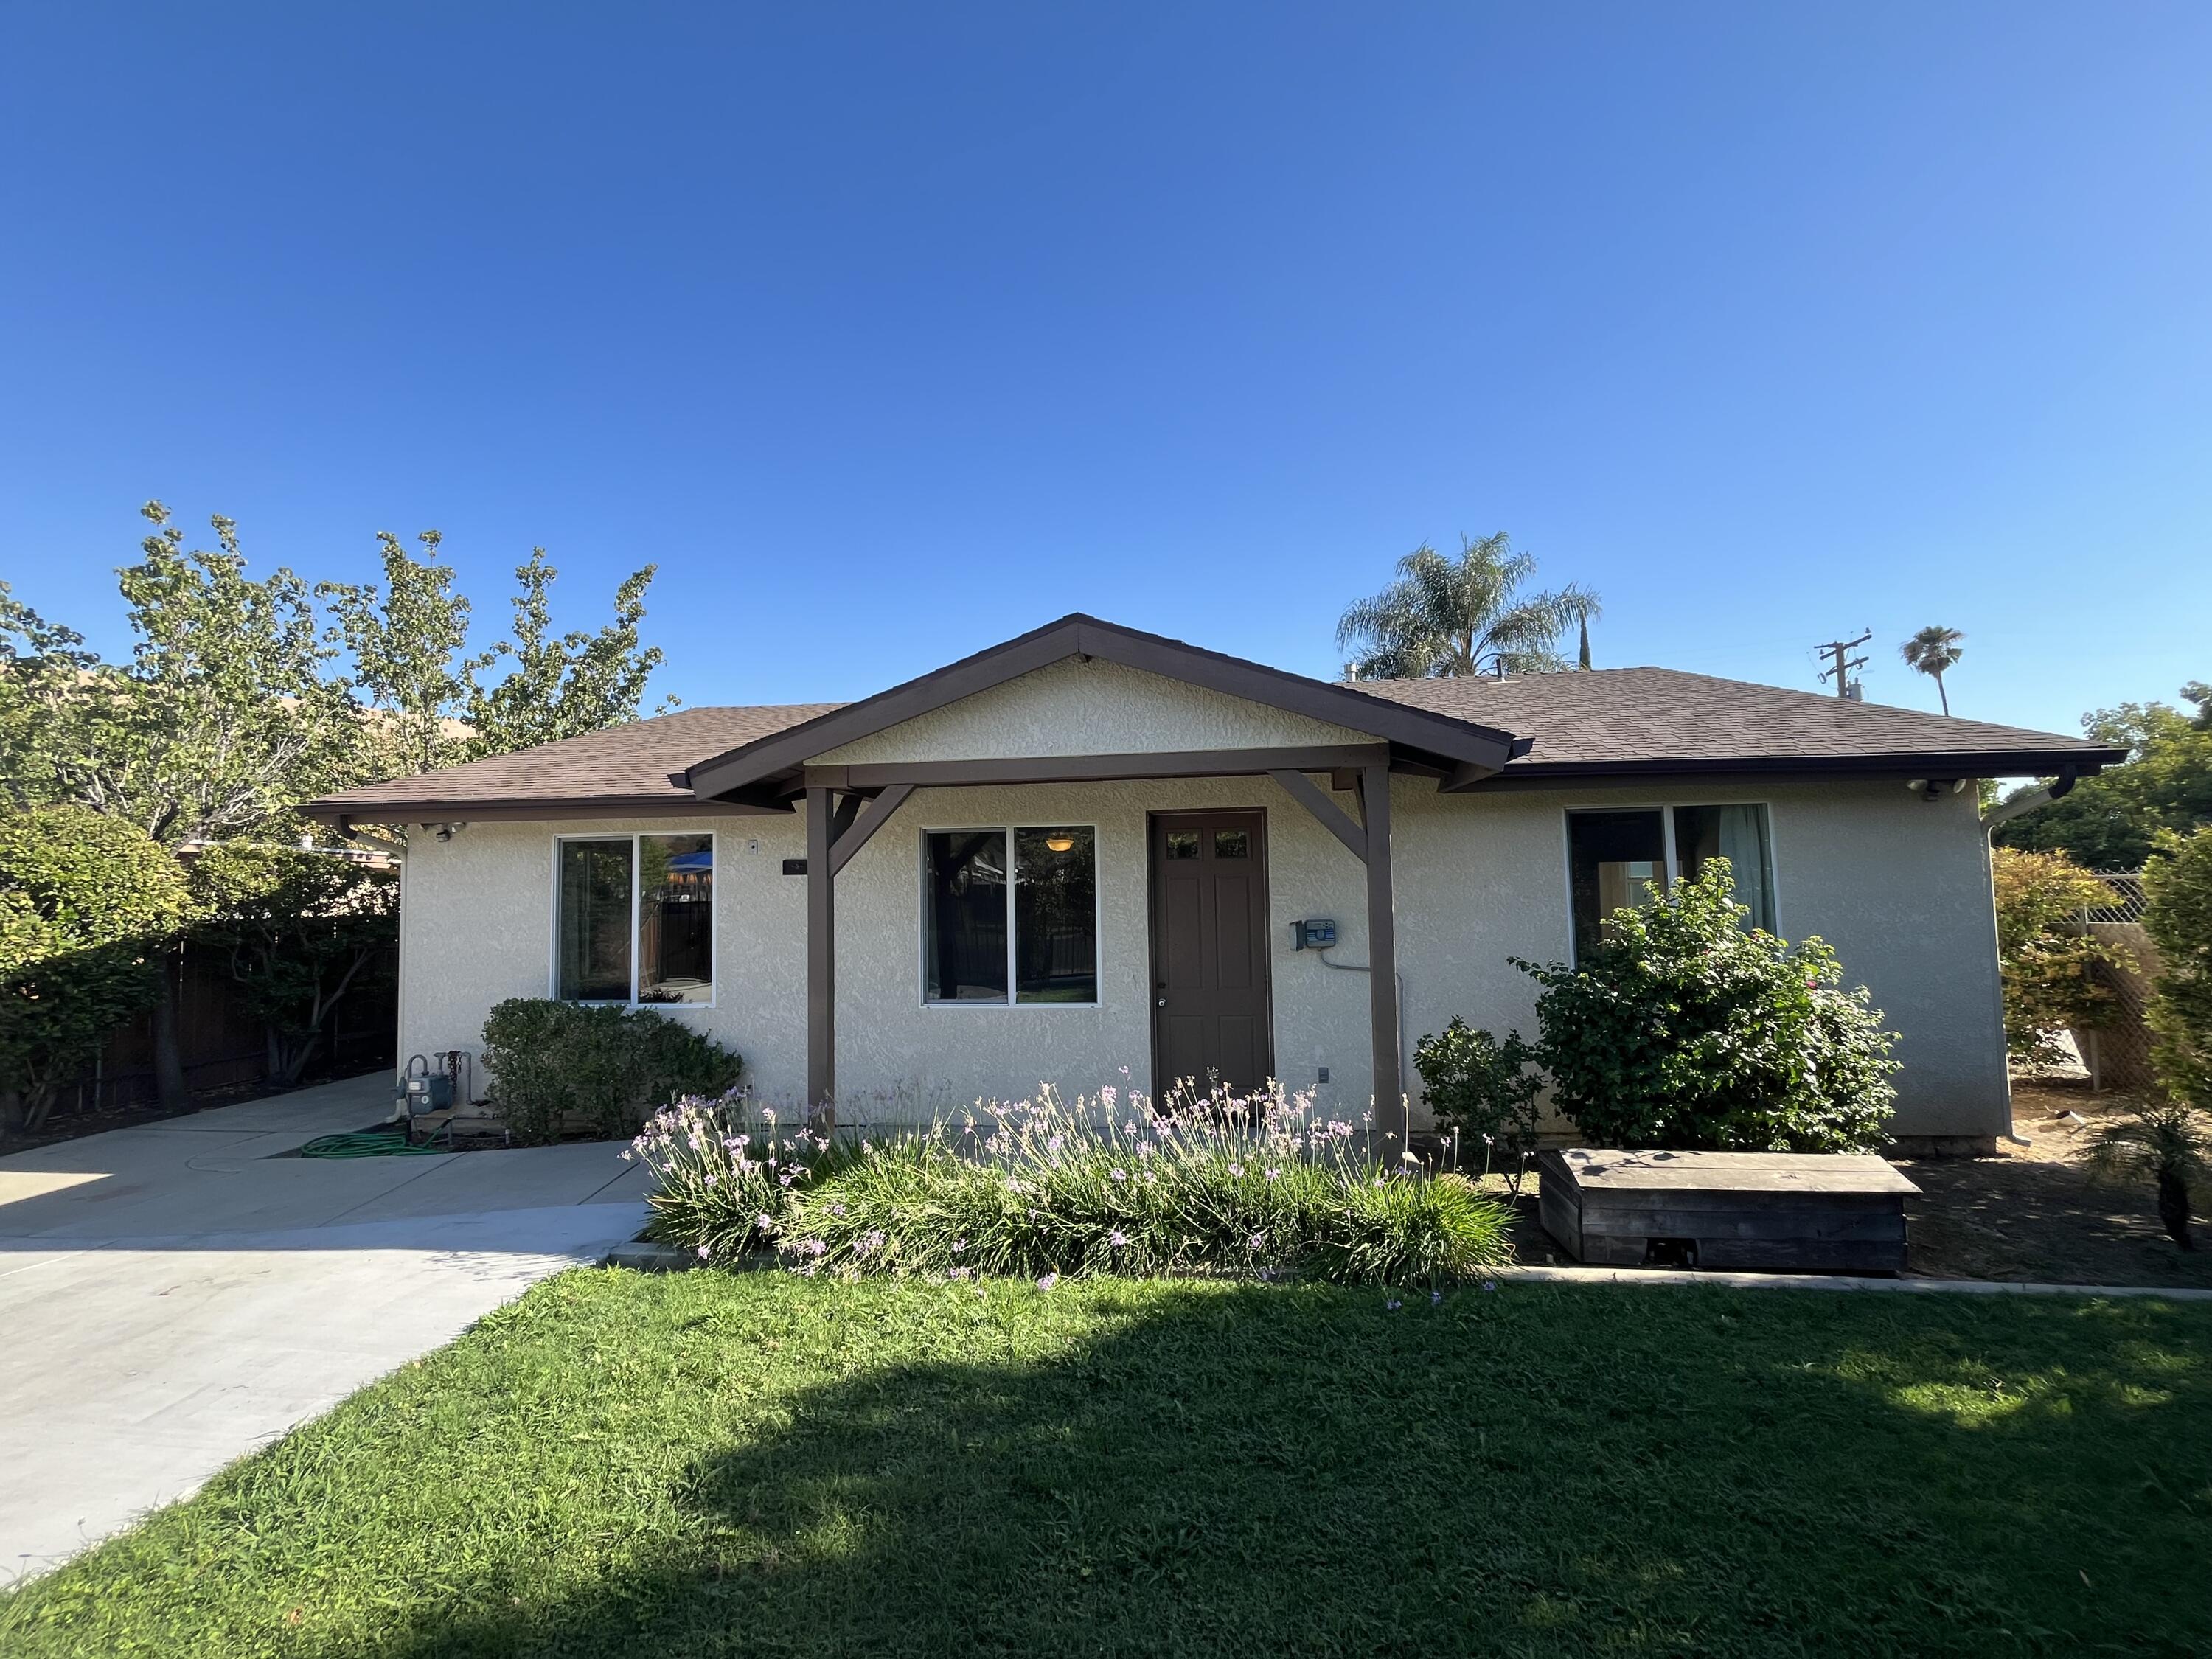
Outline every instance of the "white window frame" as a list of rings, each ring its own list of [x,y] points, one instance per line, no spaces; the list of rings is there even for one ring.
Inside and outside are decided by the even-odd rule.
[[[1077,818],[1041,822],[924,823],[916,836],[916,988],[921,1007],[928,1010],[1097,1011],[1105,1006],[1105,944],[1103,921],[1103,883],[1101,827]],[[928,994],[928,929],[927,839],[932,834],[1000,832],[1006,836],[1007,869],[1007,992],[1005,1000],[932,1000]],[[1094,1000],[1090,1002],[1022,1002],[1018,1000],[1016,889],[1018,879],[1018,832],[1054,829],[1086,830],[1091,834],[1094,866]]]
[[[610,842],[628,840],[631,844],[631,890],[630,988],[628,1000],[574,1000],[574,1006],[641,1008],[659,1013],[715,1008],[721,981],[719,959],[721,919],[720,912],[721,860],[717,831],[653,830],[600,833],[574,832],[552,836],[548,968],[548,1000],[571,1001],[560,996],[561,908],[561,847],[571,842]],[[641,842],[642,838],[702,835],[708,838],[716,878],[715,911],[709,930],[710,998],[703,1002],[639,1002],[641,957],[639,935],[641,925]]]
[[[1730,805],[1756,805],[1765,813],[1766,879],[1776,935],[1786,939],[1776,814],[1772,802],[1766,799],[1730,799],[1701,796],[1680,802],[1639,800],[1579,805],[1564,809],[1562,817],[1561,866],[1566,898],[1565,933],[1569,966],[1577,965],[1573,903],[1571,818],[1595,813],[1658,811],[1662,820],[1663,862],[1661,872],[1662,891],[1671,892],[1678,878],[1678,855],[1674,813],[1680,807],[1696,808]]]

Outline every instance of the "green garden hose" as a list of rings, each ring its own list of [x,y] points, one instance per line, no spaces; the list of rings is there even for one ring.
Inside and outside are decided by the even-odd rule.
[[[404,1133],[377,1130],[331,1134],[312,1139],[299,1149],[301,1157],[320,1158],[354,1158],[387,1156],[446,1155],[450,1149],[412,1144]]]

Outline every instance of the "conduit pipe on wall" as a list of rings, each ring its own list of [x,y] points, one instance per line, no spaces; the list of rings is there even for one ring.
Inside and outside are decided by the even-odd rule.
[[[1407,1079],[1412,1074],[1406,1049],[1404,1036],[1405,992],[1402,971],[1393,973],[1396,988],[1396,1039],[1401,1079]],[[1314,953],[1325,967],[1334,970],[1368,974],[1372,972],[1370,965],[1345,963],[1331,960],[1328,952],[1333,947],[1316,947]]]

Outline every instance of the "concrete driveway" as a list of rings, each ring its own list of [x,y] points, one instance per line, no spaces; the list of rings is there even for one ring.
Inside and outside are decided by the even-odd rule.
[[[459,1332],[538,1279],[603,1255],[642,1226],[644,1171],[605,1143],[430,1157],[328,1161],[277,1157],[321,1134],[368,1127],[389,1111],[390,1080],[378,1075],[0,1158],[0,1584],[41,1571],[198,1487],[218,1469]]]

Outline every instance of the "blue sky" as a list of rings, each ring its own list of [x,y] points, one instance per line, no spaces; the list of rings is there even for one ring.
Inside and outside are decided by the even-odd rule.
[[[1206,6],[14,6],[0,15],[0,575],[111,652],[127,647],[109,571],[131,556],[149,495],[192,525],[233,514],[253,558],[320,576],[368,576],[378,529],[440,528],[487,623],[533,543],[561,566],[564,620],[596,619],[623,571],[660,563],[649,630],[672,658],[662,686],[694,703],[858,696],[1075,608],[1310,672],[1334,673],[1333,620],[1415,543],[1506,528],[1553,579],[1601,589],[1600,664],[1651,663],[1812,688],[1814,642],[1875,629],[1869,696],[1934,708],[1934,688],[1895,661],[1896,641],[1929,621],[1966,630],[1957,712],[2069,731],[2083,710],[2212,677],[2212,9],[2202,5]]]

